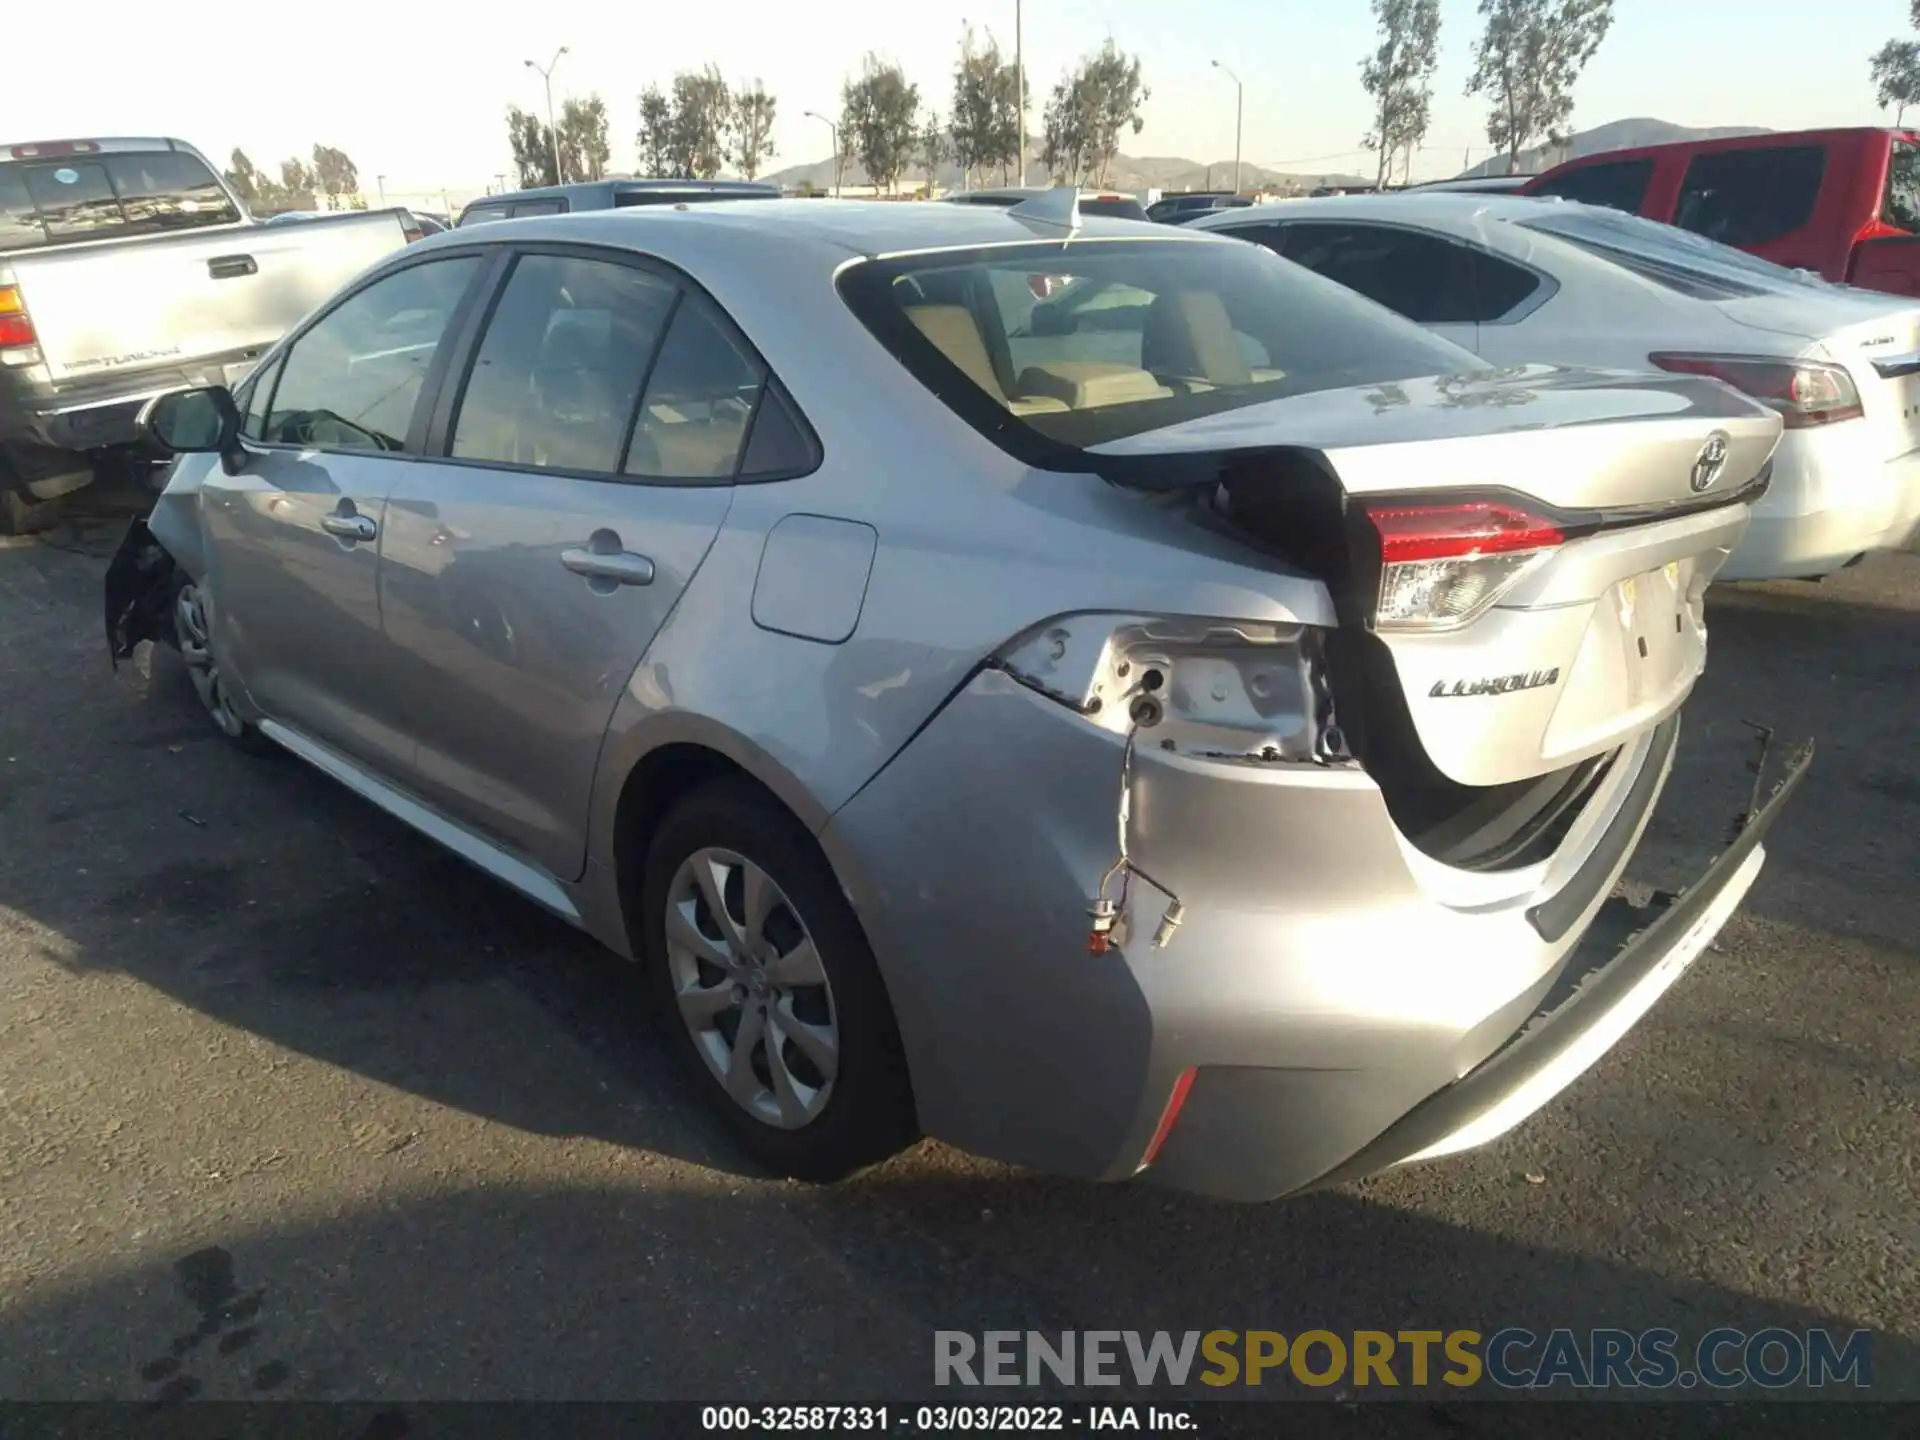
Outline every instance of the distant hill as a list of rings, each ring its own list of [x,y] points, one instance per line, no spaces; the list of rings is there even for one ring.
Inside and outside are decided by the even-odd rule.
[[[1622,119],[1576,133],[1565,147],[1540,147],[1520,152],[1519,171],[1533,174],[1569,159],[1616,150],[1686,141],[1771,133],[1766,127],[1746,126],[1698,128],[1688,127],[1653,118]],[[1506,156],[1496,156],[1464,172],[1461,178],[1506,174]]]
[[[1206,164],[1179,157],[1134,157],[1119,155],[1110,170],[1105,184],[1116,190],[1134,192],[1156,189],[1166,192],[1229,188],[1233,183],[1232,159]],[[1304,191],[1323,185],[1353,185],[1370,183],[1370,179],[1343,173],[1304,175],[1269,171],[1244,160],[1241,167],[1241,188]],[[805,184],[823,190],[834,184],[834,164],[831,159],[795,165],[761,177],[788,188]],[[868,179],[856,160],[848,156],[841,177],[842,186],[866,186]],[[936,179],[941,189],[958,189],[964,180],[957,167],[941,166]],[[1029,184],[1047,184],[1047,171],[1036,162],[1030,167]],[[915,167],[902,177],[902,187],[924,183],[924,173]],[[982,183],[998,186],[1001,182],[997,171]]]

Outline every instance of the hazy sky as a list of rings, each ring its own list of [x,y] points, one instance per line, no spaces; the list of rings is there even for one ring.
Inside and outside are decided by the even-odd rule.
[[[944,113],[962,23],[991,28],[1011,51],[1015,0],[821,0],[814,5],[763,0],[543,0],[498,8],[369,0],[174,9],[160,26],[151,5],[130,0],[74,0],[9,6],[6,79],[0,86],[0,141],[116,133],[177,135],[222,160],[237,145],[265,166],[323,140],[351,154],[370,197],[383,173],[390,197],[445,188],[472,194],[510,165],[502,113],[509,102],[544,108],[541,80],[521,62],[571,46],[555,71],[555,97],[599,91],[611,110],[614,169],[631,167],[637,93],[649,83],[715,60],[729,80],[760,77],[778,100],[775,168],[828,155],[827,130],[803,111],[837,112],[840,83],[869,48],[899,62]],[[1229,64],[1245,83],[1244,158],[1297,172],[1370,167],[1355,150],[1369,120],[1357,68],[1373,37],[1367,0],[1024,0],[1025,60],[1037,102],[1067,64],[1108,36],[1142,57],[1151,92],[1145,132],[1123,139],[1124,152],[1217,161],[1233,155],[1234,89],[1209,61]],[[1576,91],[1576,125],[1647,114],[1687,125],[1753,124],[1779,128],[1877,122],[1866,59],[1885,39],[1908,32],[1906,0],[1617,0],[1614,29]],[[1461,95],[1478,23],[1475,0],[1443,0],[1442,59],[1422,176],[1456,173],[1466,152],[1485,158],[1484,103]]]

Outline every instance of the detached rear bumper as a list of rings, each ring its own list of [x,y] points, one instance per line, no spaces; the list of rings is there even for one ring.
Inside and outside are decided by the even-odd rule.
[[[1814,748],[1809,741],[1793,755],[1775,792],[1696,882],[1651,917],[1616,899],[1603,909],[1554,991],[1557,1001],[1540,1010],[1510,1041],[1464,1077],[1422,1102],[1351,1158],[1305,1189],[1321,1188],[1414,1161],[1436,1158],[1483,1144],[1517,1125],[1588,1069],[1639,1020],[1712,941],[1756,879],[1764,859],[1762,840],[1809,766]],[[1625,925],[1646,923],[1608,959],[1605,954]]]

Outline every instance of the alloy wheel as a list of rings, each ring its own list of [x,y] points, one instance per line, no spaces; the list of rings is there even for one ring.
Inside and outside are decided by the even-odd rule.
[[[190,679],[203,706],[219,728],[231,738],[239,739],[245,732],[245,724],[233,704],[211,646],[210,626],[206,602],[197,587],[190,583],[181,588],[175,601],[175,627],[180,653],[187,667]]]
[[[795,1131],[817,1120],[830,1099],[839,1065],[840,1041],[832,990],[811,933],[792,903],[767,871],[734,851],[707,846],[680,863],[667,890],[665,945],[675,1004],[711,1074],[737,1105],[768,1126]]]

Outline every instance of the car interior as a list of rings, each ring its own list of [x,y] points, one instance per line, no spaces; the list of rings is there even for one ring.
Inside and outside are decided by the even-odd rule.
[[[1139,402],[1284,379],[1255,340],[1235,330],[1219,293],[1204,289],[1179,289],[1156,295],[1100,281],[1075,286],[1056,305],[1030,305],[1009,325],[1006,301],[983,266],[905,276],[900,283],[910,288],[903,314],[957,369],[1015,415],[1057,413]],[[1024,275],[1007,292],[1033,299]]]

